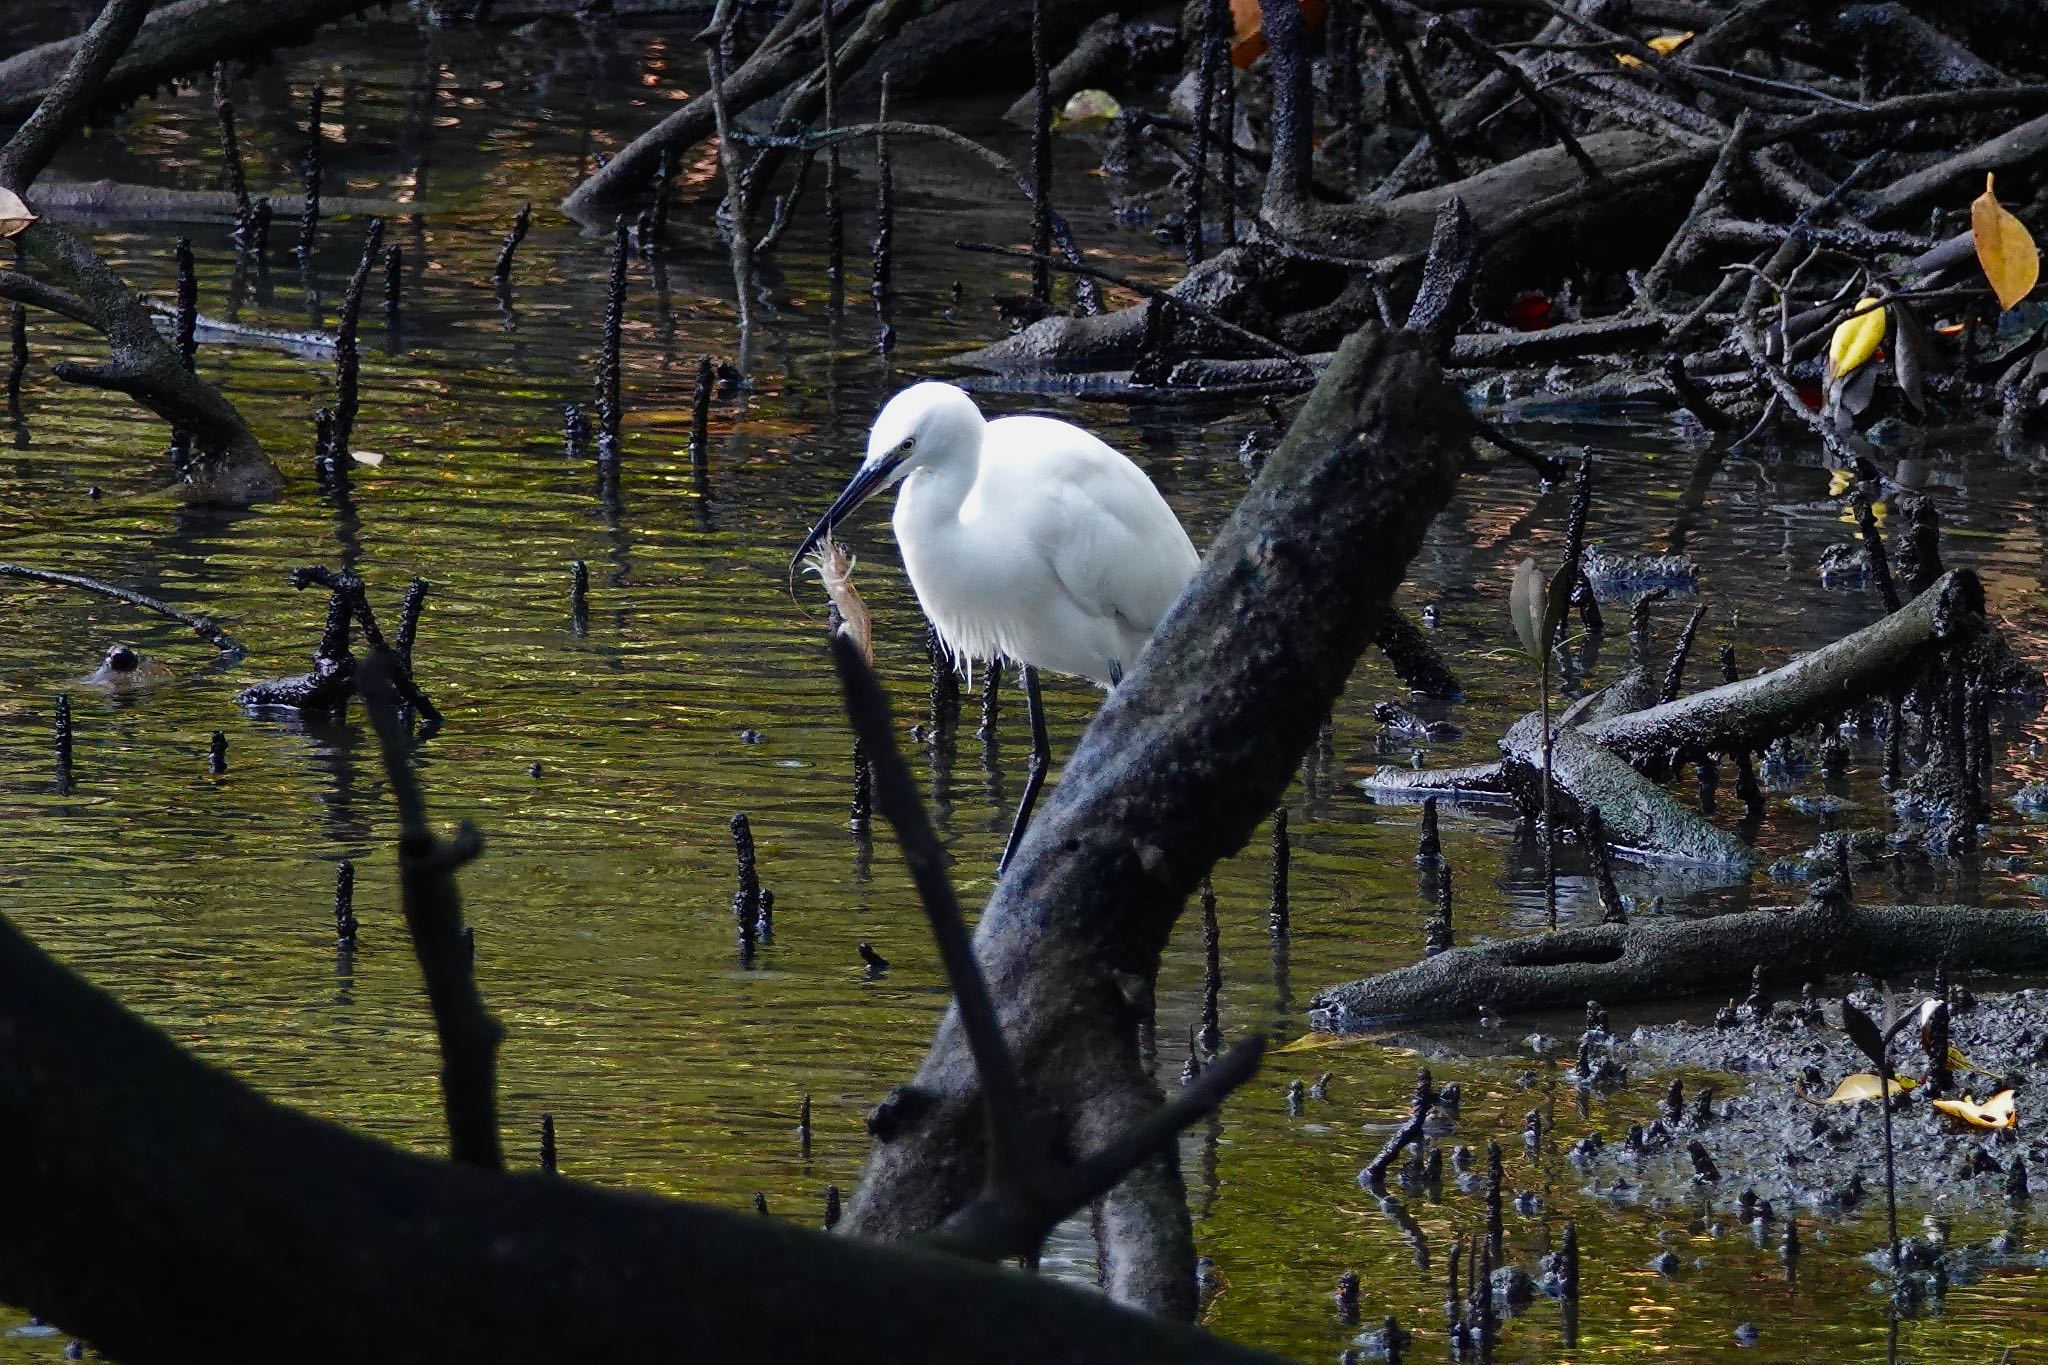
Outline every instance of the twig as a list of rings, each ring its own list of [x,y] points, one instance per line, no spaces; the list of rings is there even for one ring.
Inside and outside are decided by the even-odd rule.
[[[1192,164],[1183,212],[1184,258],[1189,265],[1199,264],[1205,256],[1204,205],[1209,147],[1213,128],[1212,110],[1219,70],[1228,61],[1223,32],[1227,24],[1225,0],[1202,0],[1197,39],[1201,46],[1196,66],[1197,85]]]
[[[501,287],[509,282],[515,253],[529,230],[532,204],[528,201],[523,203],[515,216],[514,224],[507,234],[494,268],[493,278]]]
[[[733,6],[720,3],[710,27],[699,37],[705,42],[712,103],[719,144],[719,158],[727,189],[729,255],[735,284],[743,355],[748,349],[745,340],[751,333],[752,319],[753,272],[749,188],[737,145],[729,135],[730,123],[726,91],[726,65]]]
[[[1040,304],[1050,305],[1052,296],[1052,273],[1049,262],[1052,246],[1051,207],[1050,193],[1053,168],[1051,144],[1052,109],[1049,82],[1049,60],[1045,30],[1045,0],[1031,0],[1030,38],[1034,80],[1034,100],[1031,190],[1032,214],[1031,250],[1035,258],[1032,273],[1032,298]]]
[[[1449,139],[1437,112],[1426,82],[1422,77],[1406,44],[1402,39],[1383,0],[1364,0],[1364,7],[1382,41],[1392,52],[1403,84],[1424,126],[1431,150],[1444,181],[1453,185],[1465,177],[1450,146]]]
[[[77,588],[129,603],[186,625],[220,652],[229,661],[239,660],[247,654],[247,649],[208,616],[187,612],[146,594],[91,578],[64,572],[39,569],[12,563],[0,563],[0,575]]]
[[[1888,555],[1877,527],[1871,502],[1866,493],[1859,491],[1854,498],[1854,511],[1869,568],[1878,588],[1887,613],[1897,612],[1902,604],[1890,567]]]
[[[442,841],[427,828],[424,801],[411,766],[410,737],[399,713],[400,663],[386,649],[376,648],[360,667],[359,686],[378,734],[385,771],[399,815],[398,867],[404,913],[424,981],[442,1053],[441,1083],[453,1161],[496,1171],[503,1168],[495,1092],[495,1059],[504,1031],[487,1011],[474,978],[471,933],[463,923],[455,872],[482,852],[482,836],[465,820],[452,840]]]
[[[1044,1238],[1061,1219],[1101,1197],[1187,1127],[1205,1117],[1259,1067],[1265,1040],[1256,1036],[1236,1045],[1170,1102],[1154,1110],[1090,1156],[1062,1173],[1049,1170],[1034,1139],[1035,1124],[945,870],[947,858],[926,816],[912,776],[894,742],[894,727],[884,693],[855,641],[835,632],[829,639],[850,722],[873,769],[873,799],[893,828],[940,952],[979,1081],[988,1124],[987,1177],[982,1197],[959,1211],[934,1240],[953,1252],[990,1259],[1019,1255],[1034,1259]]]
[[[1491,64],[1514,85],[1585,173],[1588,182],[1598,184],[1606,175],[1576,138],[1563,114],[1545,92],[1539,89],[1519,65],[1482,40],[1461,22],[1449,16],[1437,16],[1430,21],[1425,31],[1427,35],[1446,34],[1469,54]]]
[[[1707,609],[1704,602],[1695,605],[1674,646],[1659,693],[1659,703],[1668,703],[1676,700],[1681,689],[1685,666],[1694,640]]]
[[[1524,463],[1537,472],[1546,483],[1557,483],[1564,477],[1565,465],[1553,457],[1545,455],[1506,433],[1493,423],[1475,413],[1470,418],[1475,433],[1494,446]]]
[[[384,220],[373,218],[366,229],[361,255],[344,294],[336,334],[337,400],[328,444],[322,469],[343,486],[348,482],[351,440],[359,406],[360,356],[358,340],[361,303],[371,269],[378,258],[384,229]]]
[[[1032,252],[990,244],[955,240],[954,248],[975,254],[996,255],[1028,260],[1047,260],[1055,269],[1100,280],[1111,285],[1131,290],[1149,299],[1164,299],[1171,307],[1185,311],[1202,322],[1280,359],[1293,363],[1309,374],[1320,373],[1320,368],[1306,358],[1279,343],[1220,317],[1160,287],[1126,277],[1090,264],[1039,256]]]
[[[1365,1168],[1364,1174],[1370,1187],[1376,1190],[1383,1186],[1386,1171],[1406,1146],[1420,1143],[1429,1113],[1441,1095],[1433,1086],[1430,1072],[1424,1067],[1418,1073],[1409,1118],[1388,1140],[1379,1152]]]
[[[895,745],[894,728],[886,698],[855,642],[835,631],[829,639],[850,722],[873,769],[873,801],[893,828],[941,957],[975,1064],[987,1112],[989,1149],[987,1189],[1008,1196],[1041,1183],[1042,1158],[1036,1145],[1019,1075],[1003,1034],[946,871],[947,857],[929,823],[912,776]]]

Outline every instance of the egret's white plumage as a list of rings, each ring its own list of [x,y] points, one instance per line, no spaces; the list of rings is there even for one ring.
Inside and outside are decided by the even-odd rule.
[[[1198,554],[1169,506],[1139,467],[1100,439],[1072,424],[1036,415],[985,420],[968,394],[949,384],[926,381],[898,393],[885,405],[873,425],[862,469],[811,535],[815,541],[875,491],[900,483],[893,523],[910,581],[928,618],[957,660],[987,660],[995,656],[1109,685],[1125,673],[1198,566]]]

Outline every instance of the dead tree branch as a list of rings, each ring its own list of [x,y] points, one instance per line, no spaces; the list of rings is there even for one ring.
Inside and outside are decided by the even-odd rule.
[[[1465,408],[1417,337],[1371,326],[1345,344],[1205,560],[1202,571],[1088,730],[983,915],[974,943],[1013,1054],[1041,1106],[1071,1132],[1089,1126],[1079,1116],[1156,1092],[1137,1052],[1138,1007],[1124,982],[1153,978],[1167,934],[1203,873],[1264,821],[1376,626],[1433,513],[1449,496],[1465,454]],[[985,1184],[980,1089],[959,1018],[949,1015],[911,1085],[924,1099],[918,1118],[873,1146],[847,1224],[868,1237],[909,1238],[943,1226]],[[1112,1295],[1125,1303],[1179,1316],[1193,1310],[1193,1260],[1182,1209],[1178,1230],[1151,1216],[1122,1222],[1115,1191],[1105,1206],[1104,1264]]]
[[[281,480],[242,417],[215,387],[186,370],[174,348],[158,333],[146,309],[86,241],[46,221],[32,223],[17,239],[27,260],[47,278],[37,302],[90,321],[111,344],[108,362],[96,365],[58,364],[54,373],[68,381],[125,393],[165,419],[191,442],[192,453],[183,472],[187,492],[207,500],[248,501],[272,494]],[[69,61],[35,110],[0,151],[0,185],[24,196],[63,138],[92,111],[108,71],[140,28],[149,0],[109,0],[101,15],[71,50]]]
[[[912,776],[897,747],[887,701],[857,642],[835,631],[830,642],[851,725],[874,768],[875,802],[895,831],[954,992],[953,1014],[965,1036],[986,1109],[986,1181],[980,1197],[951,1217],[933,1240],[936,1245],[979,1259],[1036,1258],[1048,1233],[1062,1220],[1104,1196],[1141,1165],[1152,1161],[1182,1130],[1208,1116],[1257,1069],[1264,1040],[1254,1037],[1232,1051],[1167,1104],[1145,1109],[1122,1128],[1100,1135],[1095,1152],[1063,1171],[1049,1164],[1043,1125],[1034,1114],[978,964],[946,871],[946,856],[927,819]]]
[[[210,617],[185,611],[141,592],[80,575],[8,563],[0,563],[0,575],[81,589],[131,604],[186,625],[230,660],[238,660],[247,654],[246,648]]]
[[[403,909],[440,1042],[442,1092],[453,1161],[493,1171],[504,1167],[497,1120],[495,1060],[503,1030],[487,1011],[475,982],[473,933],[463,922],[455,872],[482,852],[482,834],[465,820],[452,840],[442,840],[427,827],[425,804],[411,767],[411,733],[400,713],[399,660],[380,644],[359,669],[359,685],[380,741],[384,768],[400,818],[398,861]]]

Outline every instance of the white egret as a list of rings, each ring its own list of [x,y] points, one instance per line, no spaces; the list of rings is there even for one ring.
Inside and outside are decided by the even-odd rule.
[[[937,635],[956,663],[1009,659],[1021,665],[1032,732],[1032,750],[1026,785],[1003,857],[1006,866],[1030,815],[1050,760],[1036,671],[1041,668],[1114,687],[1199,566],[1196,551],[1172,510],[1145,474],[1129,459],[1084,429],[1049,417],[1019,415],[987,421],[967,393],[950,384],[923,381],[893,396],[875,419],[861,468],[798,548],[798,560],[878,491],[900,484],[893,524],[910,582]]]

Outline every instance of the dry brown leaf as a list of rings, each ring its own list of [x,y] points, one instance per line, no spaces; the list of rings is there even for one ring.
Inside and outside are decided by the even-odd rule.
[[[1253,64],[1266,50],[1259,0],[1231,0],[1230,6],[1233,35],[1230,54],[1233,67],[1243,69]],[[1326,12],[1325,0],[1299,0],[1305,19],[1311,31],[1321,24]]]
[[[1961,1119],[1970,1126],[1988,1129],[2012,1129],[2017,1127],[2017,1115],[2014,1091],[2007,1089],[1994,1094],[1980,1106],[1966,1096],[1959,1100],[1935,1100],[1931,1102],[1935,1109]]]
[[[855,643],[865,660],[873,665],[871,621],[866,606],[853,586],[854,557],[828,534],[805,560],[806,567],[817,574],[840,618],[839,632]]]
[[[2009,310],[2035,288],[2040,272],[2039,252],[2027,228],[1996,201],[1993,185],[1994,177],[1987,172],[1986,190],[1971,205],[1972,234],[1978,260],[2003,310]]]
[[[25,231],[38,217],[15,191],[0,186],[0,239],[10,239]]]

